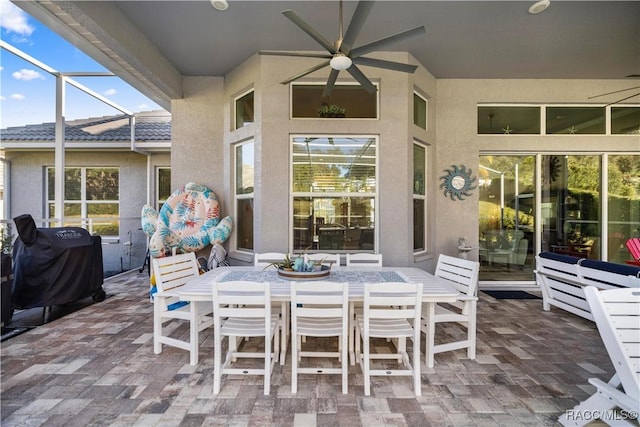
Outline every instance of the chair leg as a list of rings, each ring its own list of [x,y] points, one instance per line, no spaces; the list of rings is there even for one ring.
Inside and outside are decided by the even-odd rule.
[[[162,336],[162,332],[163,324],[162,319],[160,315],[161,308],[160,307],[160,303],[158,300],[154,300],[154,354],[160,354],[162,351],[162,344],[160,341],[160,337]]]
[[[415,331],[412,344],[413,344],[413,357],[412,364],[413,370],[414,388],[414,392],[416,396],[421,396],[421,377],[420,344],[420,329],[415,327]]]
[[[346,342],[348,338],[348,332],[343,328],[343,333],[340,338],[341,350],[341,359],[340,361],[342,369],[342,393],[347,395],[348,391],[348,363],[349,365],[348,356],[348,346]]]
[[[220,389],[221,385],[222,365],[221,361],[222,355],[222,339],[219,335],[219,331],[216,331],[216,334],[214,348],[214,377],[213,394],[215,395],[219,394]]]
[[[268,335],[265,338],[265,350],[264,367],[264,396],[269,395],[270,391],[270,378],[272,358],[271,345],[271,339]],[[277,337],[278,332],[276,329],[275,333]]]
[[[370,369],[370,345],[369,341],[370,341],[368,337],[363,337],[363,355],[364,361],[363,359],[364,369],[364,393],[366,397],[370,395],[371,382]]]
[[[469,346],[467,352],[468,358],[472,360],[476,358],[476,305],[472,304],[469,311],[470,311],[469,316],[469,320],[467,324],[468,330],[468,338]]]
[[[298,353],[299,349],[298,338],[298,334],[292,332],[291,337],[291,353],[292,351],[291,360],[292,365],[291,384],[291,390],[292,394],[297,394],[297,386],[298,368],[299,358]],[[295,330],[295,324],[292,329]],[[295,322],[295,320],[292,321]]]

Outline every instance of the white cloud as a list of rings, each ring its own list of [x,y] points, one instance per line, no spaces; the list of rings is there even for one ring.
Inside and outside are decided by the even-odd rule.
[[[35,70],[29,69],[22,69],[19,71],[17,71],[13,73],[12,74],[13,77],[18,80],[30,81],[36,79],[40,79],[44,80],[45,78],[41,73]]]
[[[112,88],[103,92],[103,95],[107,96],[111,96],[116,94],[118,92],[114,89]]]
[[[4,96],[0,95],[0,101],[5,101],[6,99]]]
[[[22,10],[7,0],[0,0],[0,27],[11,33],[16,33],[24,36],[28,36],[32,34],[35,28],[28,23],[28,15]]]
[[[0,71],[3,71],[4,69],[4,67],[0,65]]]
[[[149,105],[145,103],[144,103],[137,105],[137,108],[139,111],[143,111],[149,109]]]
[[[24,95],[17,93],[13,93],[15,94],[10,95],[10,98],[14,100],[21,101],[25,99],[26,97]]]

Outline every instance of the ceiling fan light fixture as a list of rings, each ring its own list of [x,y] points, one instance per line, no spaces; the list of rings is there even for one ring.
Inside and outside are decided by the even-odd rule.
[[[227,10],[229,6],[227,1],[225,0],[210,0],[210,2],[215,9],[221,11]]]
[[[537,14],[542,12],[547,9],[550,5],[550,0],[540,0],[531,6],[528,11],[531,14]]]
[[[330,65],[334,70],[338,70],[339,71],[348,69],[352,64],[352,59],[347,56],[343,54],[336,54],[330,61]]]

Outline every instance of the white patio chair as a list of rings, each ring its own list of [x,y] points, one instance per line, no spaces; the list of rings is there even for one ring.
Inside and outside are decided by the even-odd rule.
[[[383,262],[382,254],[362,253],[346,253],[346,267],[382,267],[382,260]]]
[[[347,352],[348,320],[348,283],[322,281],[320,282],[299,282],[291,284],[291,337],[292,365],[291,388],[292,393],[297,393],[297,386],[298,374],[342,374],[342,393],[346,394],[348,390],[348,356]],[[302,337],[338,337],[338,351],[312,351],[302,348]],[[340,368],[323,366],[305,367],[299,366],[303,357],[337,357],[340,362]]]
[[[357,334],[356,339],[356,354],[364,376],[364,392],[366,396],[370,396],[371,376],[392,376],[405,375],[413,377],[415,396],[421,396],[420,363],[420,330],[419,326],[422,301],[422,284],[400,282],[388,283],[365,284],[364,293],[363,314],[357,316],[356,321]],[[371,353],[371,342],[372,338],[388,338],[397,340],[397,353]],[[403,362],[405,369],[392,369],[387,366],[372,370],[371,359],[399,359]],[[413,352],[411,359],[406,350],[406,338],[412,339]],[[362,354],[360,351],[362,342]]]
[[[289,309],[289,302],[279,302],[277,303],[273,302],[271,307],[272,313],[280,315],[281,321],[281,345],[286,348],[286,343],[288,339],[288,335],[290,330]],[[288,254],[280,252],[266,252],[262,253],[254,253],[254,266],[265,268],[270,266],[274,263],[282,262]],[[284,366],[286,353],[283,351],[281,355],[280,364]],[[277,267],[271,267],[275,269]]]
[[[584,291],[598,329],[615,370],[615,373],[608,383],[596,378],[590,378],[589,383],[596,387],[596,393],[560,417],[559,422],[565,426],[582,426],[590,423],[597,418],[609,425],[622,425],[637,426],[640,407],[640,290],[636,288],[624,288],[599,291],[595,286],[587,286]],[[632,420],[632,414],[637,418]]]
[[[455,302],[445,306],[438,304],[426,304],[423,308],[421,324],[421,329],[425,333],[426,343],[425,347],[427,367],[432,368],[434,364],[434,355],[438,353],[467,348],[467,357],[474,360],[476,356],[476,324],[477,290],[479,267],[479,262],[458,258],[441,254],[438,259],[435,275],[445,280],[453,287],[459,291],[460,295]],[[437,323],[455,322],[466,327],[466,339],[458,341],[453,341],[435,344],[435,330]]]
[[[287,255],[287,253],[275,252],[266,252],[262,253],[254,253],[254,266],[259,267],[266,267],[276,262],[282,262]]]
[[[240,281],[213,282],[212,291],[214,322],[214,377],[213,394],[219,394],[223,375],[262,375],[264,379],[264,394],[268,395],[270,391],[270,377],[279,353],[279,339],[280,317],[276,314],[271,314],[270,288],[268,283]],[[238,338],[264,337],[264,352],[241,351],[238,348]],[[264,358],[264,368],[236,367],[230,366],[239,358]],[[224,362],[222,358],[222,345],[224,337],[228,337],[228,345]]]
[[[194,252],[166,257],[152,259],[152,267],[156,283],[157,293],[153,295],[154,311],[154,354],[161,354],[163,344],[187,350],[190,354],[190,364],[195,366],[198,362],[199,332],[213,325],[212,308],[208,302],[194,302],[186,303],[180,300],[174,293],[189,281],[199,277],[199,267]],[[186,341],[170,336],[177,328],[165,329],[164,325],[172,320],[185,321],[189,322],[189,340]]]
[[[340,254],[318,253],[312,253],[310,254],[305,254],[304,257],[306,263],[308,261],[321,262],[324,264],[330,264],[331,270],[335,270],[340,268]]]
[[[375,268],[382,267],[382,254],[362,253],[346,253],[346,267],[370,267]],[[362,313],[362,304],[350,302],[350,309],[351,316],[350,321],[350,335],[349,339],[350,353],[353,354],[354,344],[356,337],[356,329],[355,318],[357,315]],[[351,359],[351,364],[355,365],[355,360]]]

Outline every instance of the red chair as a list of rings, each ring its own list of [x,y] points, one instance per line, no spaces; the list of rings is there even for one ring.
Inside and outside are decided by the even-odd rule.
[[[627,240],[625,244],[627,248],[633,259],[626,261],[627,264],[636,265],[640,265],[640,237],[635,237]]]

